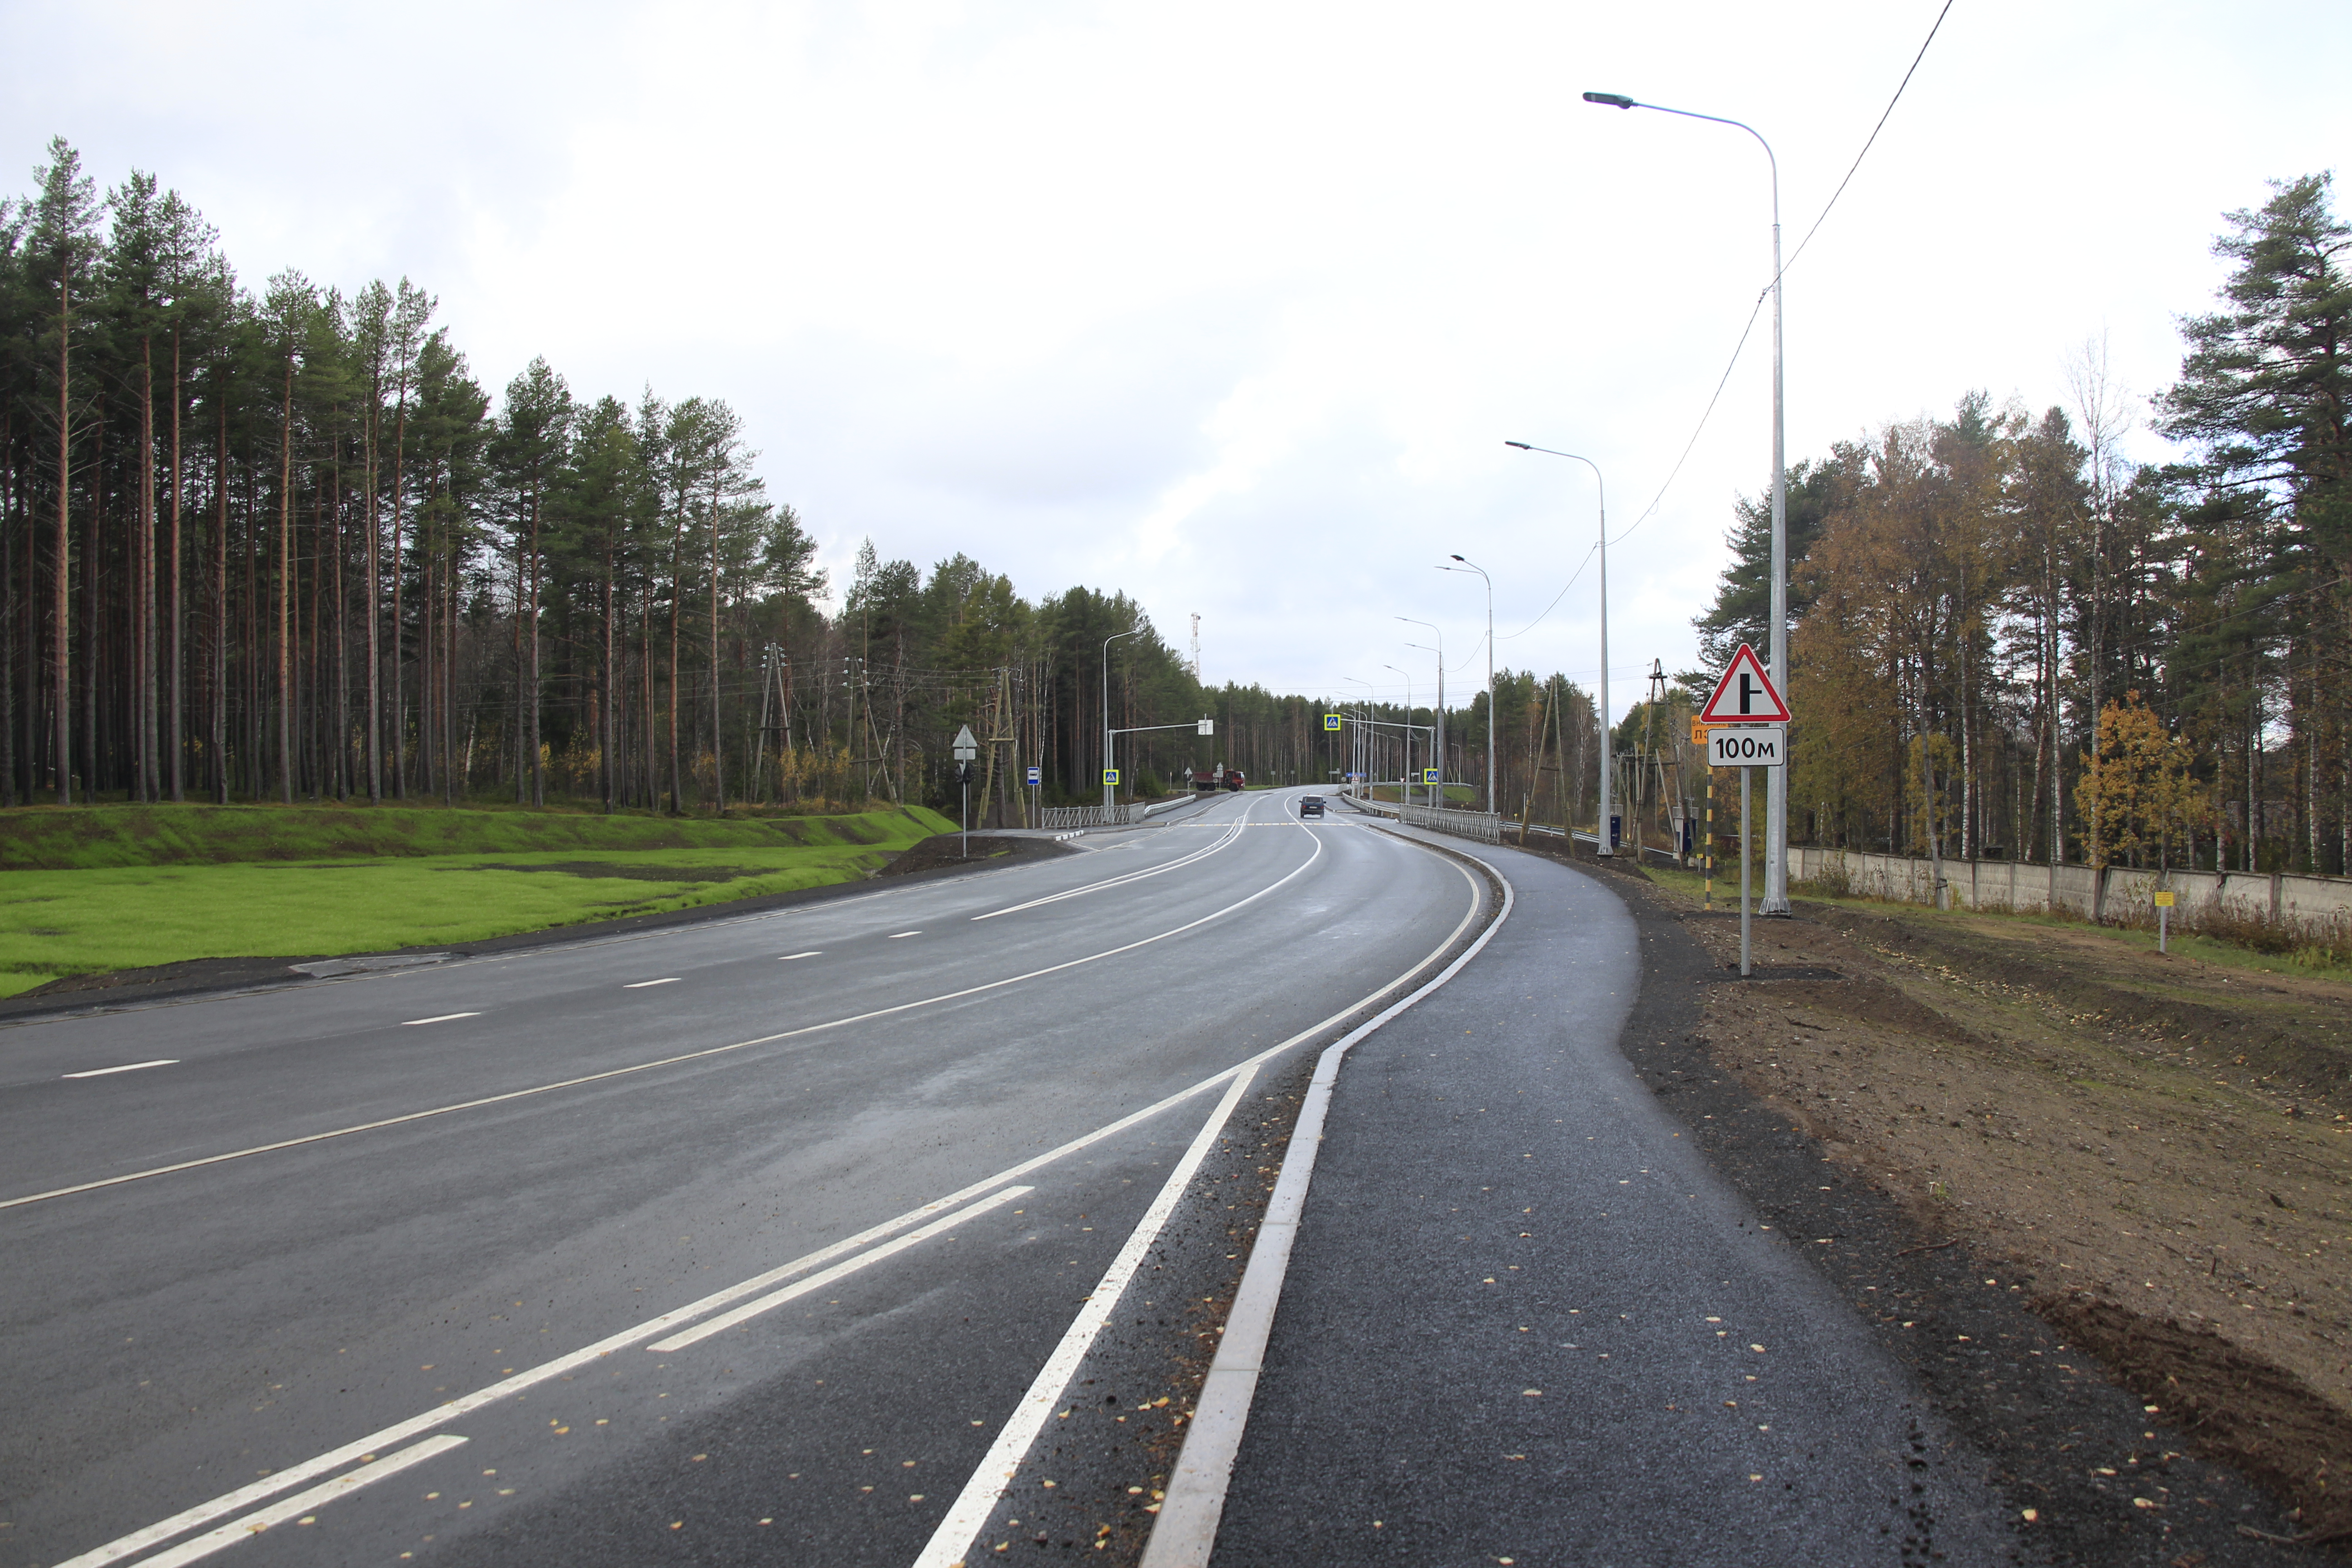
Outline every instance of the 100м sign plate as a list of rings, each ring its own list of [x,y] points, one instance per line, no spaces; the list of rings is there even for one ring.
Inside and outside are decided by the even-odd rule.
[[[1760,726],[1714,727],[1709,730],[1708,751],[1710,767],[1778,767],[1787,765],[1787,729],[1785,725]]]

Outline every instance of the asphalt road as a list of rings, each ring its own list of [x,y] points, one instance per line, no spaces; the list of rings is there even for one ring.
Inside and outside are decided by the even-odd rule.
[[[1510,883],[1513,912],[1456,980],[1352,1048],[1337,1076],[1327,1125],[1212,1555],[1217,1568],[1299,1563],[1742,1565],[1992,1563],[2020,1560],[2021,1539],[1990,1464],[1940,1419],[1914,1381],[1801,1253],[1836,1237],[1780,1236],[1716,1173],[1632,1068],[1618,1046],[1643,978],[1635,921],[1601,880],[1538,856],[1469,845]]]
[[[1087,837],[1091,852],[744,918],[440,965],[8,1026],[0,1041],[0,1564],[774,1562],[948,1563],[994,1501],[994,1481],[1082,1358],[1097,1282],[1129,1268],[1152,1290],[1142,1248],[1252,1082],[1235,1070],[1290,1041],[1255,1081],[1460,942],[1487,900],[1457,863],[1345,820],[1299,824],[1293,792],[1220,798],[1166,825]]]

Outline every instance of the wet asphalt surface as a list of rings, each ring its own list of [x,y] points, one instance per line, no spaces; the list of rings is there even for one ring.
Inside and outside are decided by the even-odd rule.
[[[1816,1271],[1713,1170],[1682,1124],[1661,1108],[1618,1048],[1643,981],[1636,923],[1608,888],[1554,861],[1486,850],[1517,889],[1518,908],[1487,950],[1449,987],[1354,1048],[1341,1075],[1213,1562],[1224,1565],[1321,1563],[1678,1564],[2001,1563],[2021,1549],[1987,1458],[1952,1429]]]

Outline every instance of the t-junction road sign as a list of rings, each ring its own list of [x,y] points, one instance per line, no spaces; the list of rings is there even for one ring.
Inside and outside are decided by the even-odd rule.
[[[1707,725],[1726,725],[1784,723],[1791,718],[1789,709],[1752,647],[1743,642],[1698,716]]]

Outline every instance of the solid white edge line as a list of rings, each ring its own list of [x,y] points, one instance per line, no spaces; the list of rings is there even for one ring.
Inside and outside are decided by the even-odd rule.
[[[362,1457],[383,1449],[664,1332],[797,1274],[825,1264],[1137,1126],[1307,1041],[1413,981],[1458,941],[1485,907],[1475,897],[1461,920],[1423,959],[1360,998],[1248,1058],[1080,1136],[943,1196],[719,1291],[314,1458],[293,1465],[53,1566],[57,1568],[100,1568]]]
[[[1091,1293],[914,1563],[913,1568],[943,1568],[961,1563],[994,1512],[1078,1367],[1160,1233],[1256,1072],[1255,1065],[1239,1072]]]
[[[177,1065],[178,1058],[163,1058],[100,1068],[68,1073],[60,1076],[68,1079],[84,1079],[168,1065]]]
[[[404,1021],[400,1026],[415,1026],[481,1016],[479,1011],[455,1013],[412,1020]]]
[[[651,1353],[667,1353],[681,1350],[797,1298],[827,1286],[1034,1190],[1033,1186],[1018,1185],[1004,1189],[906,1235],[849,1258],[772,1293],[761,1297],[646,1347]]]
[[[1516,890],[1498,869],[1487,866],[1505,893],[1502,909],[1470,947],[1432,980],[1328,1047],[1320,1057],[1213,1363],[1208,1373],[1139,1568],[1206,1568],[1211,1556],[1322,1136],[1322,1131],[1340,1062],[1349,1048],[1445,984],[1479,954],[1513,912]]]
[[[146,1560],[140,1568],[178,1568],[334,1501],[363,1488],[467,1443],[466,1437],[443,1434],[377,1459],[334,1479],[230,1522]]]

